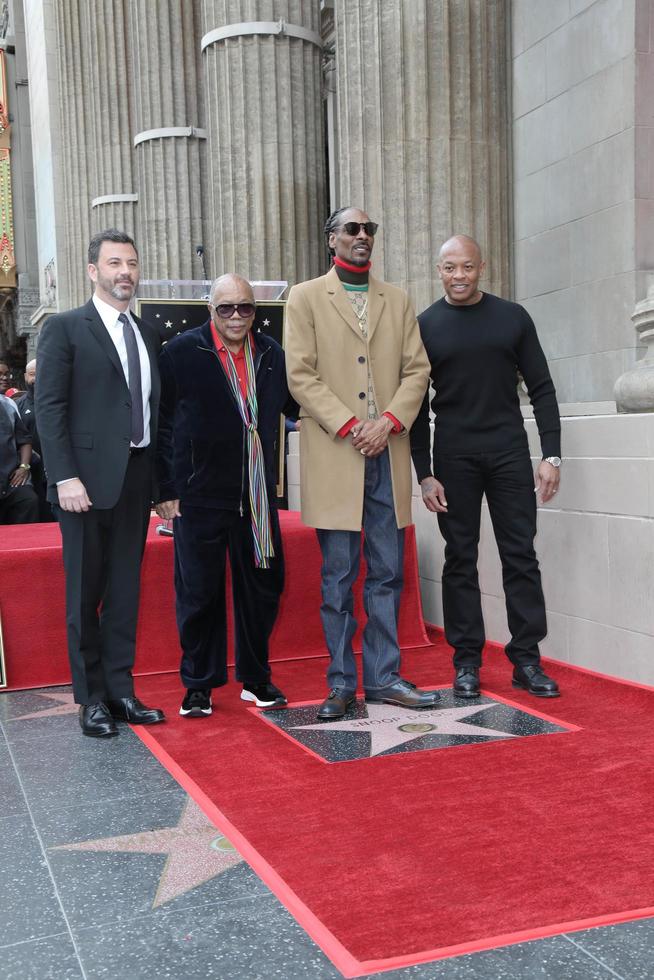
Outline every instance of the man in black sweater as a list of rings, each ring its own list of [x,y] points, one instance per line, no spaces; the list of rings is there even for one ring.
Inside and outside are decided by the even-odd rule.
[[[479,695],[479,671],[485,637],[477,568],[482,498],[485,493],[501,561],[510,638],[505,651],[514,666],[512,685],[544,698],[559,696],[558,684],[542,672],[538,644],[547,633],[545,605],[533,542],[536,532],[536,493],[545,504],[558,492],[560,461],[560,421],[554,386],[532,319],[522,306],[478,290],[484,267],[478,243],[466,236],[456,235],[441,247],[437,269],[446,295],[419,316],[421,335],[431,363],[431,379],[436,393],[431,405],[435,414],[433,462],[430,454],[429,399],[427,394],[411,432],[412,457],[426,507],[436,514],[446,545],[442,582],[445,635],[454,650],[454,694],[470,699]],[[538,428],[543,458],[533,475],[518,394],[519,373],[526,383]]]

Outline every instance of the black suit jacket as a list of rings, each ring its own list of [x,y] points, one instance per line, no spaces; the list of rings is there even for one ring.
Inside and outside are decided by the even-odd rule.
[[[123,484],[129,456],[131,424],[131,399],[124,373],[116,348],[93,303],[89,301],[85,306],[49,318],[40,335],[38,349],[38,379],[35,387],[37,423],[48,481],[48,500],[58,503],[56,483],[72,477],[80,477],[95,509],[109,509],[117,503]],[[149,354],[152,383],[150,402],[150,454],[153,458],[156,443],[160,388],[158,365],[159,340],[154,329],[134,316]]]

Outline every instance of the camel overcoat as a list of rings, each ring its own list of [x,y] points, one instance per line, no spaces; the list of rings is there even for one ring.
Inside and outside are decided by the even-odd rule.
[[[409,431],[419,409],[428,384],[430,368],[412,305],[405,291],[369,276],[368,298],[368,338],[363,337],[355,313],[334,268],[327,275],[292,287],[287,301],[285,347],[289,389],[300,406],[300,454],[302,518],[305,524],[318,528],[357,531],[362,525],[364,490],[365,456],[353,449],[351,437],[341,438],[336,433],[354,416],[365,421],[367,415],[368,361],[370,365],[378,413],[389,412],[405,427],[400,434],[392,434],[388,439],[396,520],[399,528],[411,523],[411,468]]]

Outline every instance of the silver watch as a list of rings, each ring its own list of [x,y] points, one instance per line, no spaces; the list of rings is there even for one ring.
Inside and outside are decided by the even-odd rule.
[[[544,460],[556,468],[560,468],[562,461],[559,456],[551,456],[549,457],[544,457]]]

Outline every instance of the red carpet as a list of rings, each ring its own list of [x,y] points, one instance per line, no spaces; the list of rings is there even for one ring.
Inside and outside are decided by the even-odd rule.
[[[243,706],[234,683],[216,693],[213,717],[193,723],[177,716],[181,690],[173,676],[143,678],[138,688],[146,700],[166,708],[168,723],[137,732],[197,800],[347,977],[654,913],[654,821],[652,815],[654,756],[654,690],[550,663],[564,693],[560,699],[545,701],[511,689],[509,665],[502,653],[489,649],[481,679],[486,692],[580,728],[567,732],[331,764],[313,757]],[[295,703],[323,698],[325,660],[278,663],[274,677]],[[403,673],[425,686],[451,686],[450,651],[440,639],[431,649],[404,654]]]
[[[60,531],[56,523],[0,527],[0,614],[4,638],[5,662],[9,690],[70,683],[66,646],[63,574]],[[320,553],[314,530],[304,527],[297,513],[284,511],[279,513],[285,549],[286,586],[271,644],[271,660],[323,656],[325,651],[319,616],[320,576]],[[135,675],[178,670],[180,656],[174,610],[172,538],[157,536],[154,529],[161,522],[155,518],[151,524],[142,570],[142,589]],[[427,645],[420,603],[414,529],[409,527],[406,538],[405,583],[400,616],[400,642],[403,647]],[[358,621],[362,621],[361,581],[355,593]],[[360,650],[359,636],[354,645]]]

